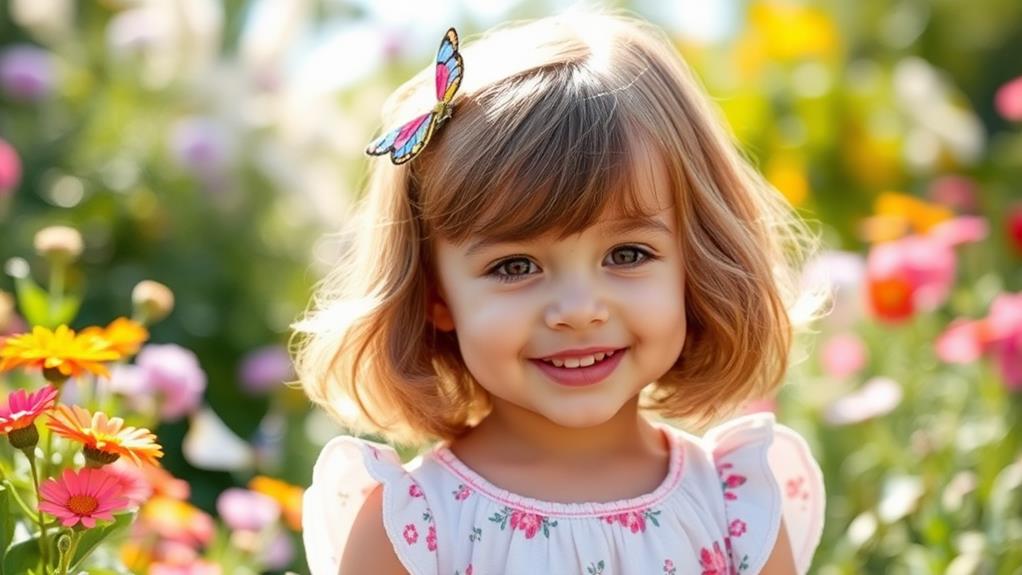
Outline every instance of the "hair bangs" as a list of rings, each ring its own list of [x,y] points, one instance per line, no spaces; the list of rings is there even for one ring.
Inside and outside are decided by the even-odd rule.
[[[556,231],[558,240],[578,233],[595,224],[604,213],[612,210],[622,218],[648,217],[655,208],[640,205],[637,172],[649,168],[652,161],[638,123],[619,102],[621,87],[579,62],[535,69],[491,87],[463,104],[433,153],[425,153],[414,180],[421,182],[419,202],[426,230],[459,245],[471,237],[481,237],[494,242],[517,242]]]

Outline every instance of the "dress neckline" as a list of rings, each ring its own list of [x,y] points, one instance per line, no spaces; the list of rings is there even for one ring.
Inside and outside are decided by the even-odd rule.
[[[432,452],[435,460],[466,486],[487,498],[514,509],[545,516],[566,517],[596,517],[641,511],[658,504],[671,494],[680,483],[683,473],[683,452],[681,440],[669,425],[659,422],[650,422],[667,437],[669,448],[669,466],[666,476],[653,491],[635,497],[606,502],[554,502],[523,496],[492,484],[459,459],[449,448],[447,442],[437,443]]]

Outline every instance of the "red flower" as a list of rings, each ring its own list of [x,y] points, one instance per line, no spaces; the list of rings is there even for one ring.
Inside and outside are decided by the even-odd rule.
[[[43,411],[52,408],[58,394],[58,389],[48,385],[28,395],[25,390],[20,389],[13,392],[8,396],[7,405],[0,407],[0,433],[6,434],[33,424],[35,420]]]
[[[407,524],[404,529],[403,534],[405,539],[408,544],[414,544],[418,539],[418,533],[416,527],[412,524]]]
[[[714,542],[712,552],[705,547],[700,550],[700,566],[703,568],[702,575],[733,575],[735,572],[731,567],[726,555],[720,547],[719,542]]]
[[[729,527],[729,531],[730,535],[734,537],[738,537],[744,534],[747,530],[747,524],[743,521],[739,519],[734,519],[731,523]]]
[[[511,513],[510,524],[513,529],[518,529],[524,531],[527,539],[530,539],[534,537],[542,525],[542,516],[518,510],[516,510]]]
[[[436,534],[435,525],[430,525],[427,536],[427,547],[429,551],[435,551],[437,547],[437,541]]]
[[[612,515],[604,516],[605,521],[609,524],[618,523],[630,529],[632,533],[644,532],[646,528],[645,515],[641,512],[628,512]]]
[[[424,495],[421,489],[417,484],[414,483],[409,486],[409,495],[413,497],[421,497]]]

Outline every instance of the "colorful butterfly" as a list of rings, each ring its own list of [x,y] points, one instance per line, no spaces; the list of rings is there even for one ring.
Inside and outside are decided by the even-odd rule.
[[[453,109],[452,101],[461,83],[464,68],[462,57],[458,51],[459,41],[457,33],[452,26],[446,33],[442,40],[436,57],[435,80],[437,102],[432,110],[388,132],[371,142],[365,150],[367,154],[377,156],[390,153],[393,164],[402,164],[417,156],[429,141],[435,130],[451,117]]]

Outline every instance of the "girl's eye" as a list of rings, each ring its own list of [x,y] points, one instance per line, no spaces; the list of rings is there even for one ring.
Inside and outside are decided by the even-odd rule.
[[[509,283],[517,281],[526,276],[529,269],[535,263],[523,256],[517,256],[501,260],[485,274],[489,277],[493,277],[499,281]],[[617,264],[627,268],[635,267],[659,258],[647,250],[634,245],[627,245],[616,248],[609,254],[612,260],[615,254],[636,254],[617,259]],[[499,273],[503,269],[506,273]]]

